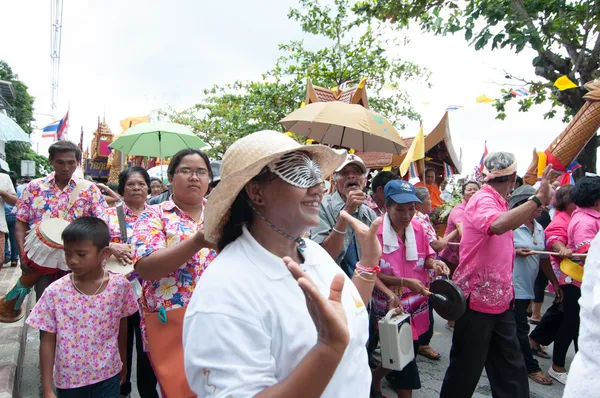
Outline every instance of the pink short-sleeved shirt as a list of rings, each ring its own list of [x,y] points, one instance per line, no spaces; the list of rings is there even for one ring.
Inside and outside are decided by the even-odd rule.
[[[568,243],[568,228],[572,217],[566,211],[556,211],[554,216],[551,222],[545,230],[546,238],[546,249],[553,252],[553,245],[558,242],[564,243],[565,247]],[[557,278],[560,285],[572,284],[580,287],[581,283],[573,279],[561,271],[560,267],[561,257],[555,256],[550,256],[550,260],[553,268],[553,271]],[[553,291],[552,285],[550,284],[549,289]]]
[[[462,223],[463,221],[466,205],[467,203],[463,201],[463,202],[454,207],[450,213],[447,222],[447,226],[445,232],[445,236],[451,233],[457,228],[457,224]],[[440,257],[448,261],[453,264],[459,264],[459,247],[455,245],[449,245],[440,253]],[[460,238],[455,238],[449,242],[460,242]]]
[[[197,222],[180,209],[171,199],[158,205],[151,206],[149,211],[142,213],[134,227],[132,243],[134,247],[134,264],[156,251],[178,243],[192,236],[203,227],[204,212]],[[215,251],[204,247],[175,271],[159,280],[143,282],[143,294],[150,312],[158,312],[160,308],[167,310],[184,307],[190,300],[198,280],[206,268],[216,255]],[[148,350],[146,328],[142,310],[140,326],[145,349]]]
[[[600,212],[597,211],[590,208],[577,208],[572,214],[568,229],[568,242],[567,246],[575,252],[582,253],[587,252],[592,241],[600,229]]]
[[[414,218],[411,222],[415,233],[418,257],[416,261],[406,261],[406,248],[404,242],[398,238],[399,248],[393,252],[387,254],[383,253],[380,262],[381,273],[400,278],[411,278],[419,280],[424,284],[429,283],[429,272],[424,267],[426,259],[435,257],[435,253],[429,243],[429,239],[420,222]],[[429,317],[428,298],[404,288],[395,287],[391,289],[399,296],[404,312],[411,314],[411,323],[414,341],[429,329]],[[373,295],[373,308],[376,316],[383,317],[387,313],[388,297],[375,288]],[[378,236],[379,241],[383,246],[383,225],[379,227]]]
[[[92,216],[105,219],[105,211],[108,206],[104,197],[96,185],[90,183],[88,187],[81,189],[73,206],[67,209],[71,193],[79,180],[74,175],[62,191],[55,184],[54,172],[45,177],[34,180],[29,183],[18,200],[16,207],[16,218],[20,221],[25,222],[32,228],[46,218],[63,218],[69,221],[85,216]]]
[[[118,345],[118,339],[120,320],[136,312],[138,308],[134,293],[127,279],[121,275],[109,273],[109,280],[104,291],[94,296],[83,295],[74,289],[69,274],[51,284],[45,291],[27,319],[27,323],[37,329],[56,334],[56,346],[54,368],[54,382],[57,388],[70,389],[94,384],[112,377],[119,373],[122,368]]]
[[[494,235],[489,228],[495,220],[502,214],[508,211],[508,205],[505,199],[494,189],[488,185],[484,185],[470,200],[465,209],[463,224],[463,234],[460,247],[460,262],[454,274],[453,279],[463,291],[465,297],[470,298],[469,307],[476,311],[493,314],[499,314],[509,309],[514,296],[512,277],[515,254],[512,230],[501,235]]]

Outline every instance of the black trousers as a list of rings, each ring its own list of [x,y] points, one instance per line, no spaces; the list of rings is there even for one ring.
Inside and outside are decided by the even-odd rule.
[[[539,364],[533,356],[528,337],[529,333],[529,326],[527,318],[527,309],[531,300],[527,299],[516,299],[513,311],[516,324],[517,336],[523,355],[527,372],[530,373],[542,371]]]
[[[545,291],[548,285],[548,279],[540,267],[540,269],[534,283],[534,297],[533,301],[536,303],[543,303],[545,295]]]
[[[574,342],[576,351],[578,350],[578,346],[577,342],[579,330],[579,315],[580,309],[578,301],[581,296],[581,291],[579,287],[572,285],[561,285],[561,289],[563,293],[563,302],[559,304],[554,304],[547,310],[539,324],[530,335],[531,339],[542,345],[548,345],[554,341],[552,360],[554,364],[560,367],[564,367],[567,353],[571,342]]]
[[[419,344],[422,345],[429,345],[433,335],[434,331],[434,310],[432,306],[431,301],[429,301],[429,319],[430,323],[429,328],[425,333],[420,336],[419,337]]]
[[[137,388],[141,398],[158,398],[157,385],[157,380],[147,354],[143,351],[143,346],[140,325],[140,318],[139,311],[127,318],[128,325],[127,336],[127,374],[125,382],[120,388],[120,395],[131,395],[132,385],[130,380],[131,375],[134,341],[134,335],[137,358]]]
[[[489,314],[478,312],[468,308],[464,315],[456,321],[453,335],[452,346],[450,354],[450,364],[445,375],[440,395],[441,398],[470,398],[474,393],[483,370],[485,366],[490,383],[493,397],[529,398],[529,387],[526,369],[516,332],[516,326],[512,310],[508,310],[500,314]]]

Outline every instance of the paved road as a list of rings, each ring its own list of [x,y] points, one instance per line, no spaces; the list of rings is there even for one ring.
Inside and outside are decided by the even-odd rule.
[[[419,355],[417,359],[422,385],[422,389],[417,391],[413,394],[413,398],[429,398],[438,397],[445,371],[448,365],[449,352],[451,344],[452,333],[445,328],[445,321],[436,315],[435,322],[435,334],[430,344],[443,355],[440,361],[431,361]],[[22,398],[37,398],[41,396],[41,387],[39,379],[39,331],[29,328],[27,346],[25,356],[22,382],[21,386]],[[530,398],[554,398],[562,396],[563,386],[556,382],[551,386],[542,386],[530,380]],[[475,398],[490,397],[491,392],[488,380],[484,372],[474,396]],[[551,361],[538,358],[542,370],[546,371],[551,364]],[[389,389],[384,379],[383,391],[391,398],[395,398],[395,393]],[[567,368],[569,367],[574,355],[573,347],[572,345],[567,357]],[[135,387],[136,373],[134,364],[133,368],[132,383]],[[552,299],[546,296],[544,311],[550,304]],[[139,398],[137,391],[133,391],[132,398]],[[552,353],[552,347],[549,347],[548,352]]]

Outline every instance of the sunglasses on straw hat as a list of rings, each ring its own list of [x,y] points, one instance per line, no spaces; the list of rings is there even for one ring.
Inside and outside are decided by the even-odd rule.
[[[295,181],[297,186],[311,184],[318,179],[320,181],[333,173],[346,159],[346,151],[333,149],[323,145],[301,145],[291,138],[279,132],[265,130],[254,133],[242,138],[229,147],[223,157],[221,165],[221,181],[209,195],[205,211],[205,221],[204,226],[205,238],[213,243],[217,243],[221,236],[223,227],[228,220],[231,206],[238,195],[247,183],[262,172],[266,167],[279,176],[286,175],[286,182]],[[276,162],[286,156],[298,165],[303,164],[306,169],[301,178],[299,175],[293,176],[294,170],[288,166],[288,162]],[[319,177],[315,167],[308,164],[309,160],[315,162],[320,170]],[[287,155],[296,152],[302,152],[309,156]],[[313,180],[307,177],[307,173],[311,173]]]

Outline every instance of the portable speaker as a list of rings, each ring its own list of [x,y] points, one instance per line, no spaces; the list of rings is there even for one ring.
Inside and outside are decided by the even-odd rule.
[[[415,358],[413,344],[412,330],[410,320],[410,315],[405,313],[395,314],[395,308],[388,312],[384,318],[379,321],[379,330],[381,351],[382,365],[384,368],[392,370],[401,370]]]

